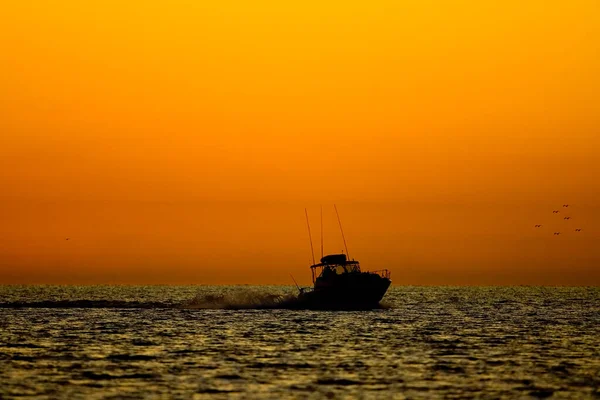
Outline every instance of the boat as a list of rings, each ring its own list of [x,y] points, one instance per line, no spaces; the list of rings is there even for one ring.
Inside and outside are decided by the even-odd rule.
[[[307,210],[305,210],[313,262],[310,267],[312,276],[313,288],[302,288],[298,287],[299,291],[298,299],[303,306],[310,309],[339,309],[354,310],[378,308],[383,297],[391,284],[390,271],[386,269],[370,272],[361,270],[359,261],[349,259],[347,247],[337,207],[334,205],[346,253],[323,255],[323,227],[321,210],[321,258],[319,263],[315,263],[310,227]]]
[[[336,309],[357,310],[378,308],[380,302],[391,284],[390,273],[387,269],[369,272],[361,270],[360,263],[355,260],[348,260],[346,254],[332,254],[321,258],[320,263],[311,265],[311,269],[314,288],[301,288],[298,298],[308,309]]]

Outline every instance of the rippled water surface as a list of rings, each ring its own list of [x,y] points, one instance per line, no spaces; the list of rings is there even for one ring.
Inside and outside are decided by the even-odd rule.
[[[281,309],[295,292],[290,287],[126,286],[55,287],[51,286],[0,286],[0,399],[28,396],[43,398],[250,398],[254,399],[305,398],[592,398],[600,397],[600,288],[543,288],[521,287],[494,288],[392,287],[384,299],[384,308],[354,313]]]

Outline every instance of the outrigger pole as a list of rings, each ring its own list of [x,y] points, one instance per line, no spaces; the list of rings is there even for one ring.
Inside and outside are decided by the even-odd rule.
[[[321,258],[323,258],[324,254],[323,235],[323,209],[321,204],[320,213],[320,220],[321,230],[320,234],[321,238]]]
[[[308,230],[310,243],[312,257],[313,265],[315,265],[314,249],[313,246],[311,232],[307,210],[305,207],[305,212]]]
[[[338,221],[339,226],[341,231],[342,236],[346,252],[346,256],[350,259],[346,242],[339,215],[336,205],[334,203],[334,207]]]

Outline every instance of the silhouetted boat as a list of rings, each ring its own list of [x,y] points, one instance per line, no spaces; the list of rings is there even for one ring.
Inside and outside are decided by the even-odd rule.
[[[307,210],[305,209],[306,219],[312,255],[313,264],[311,268],[313,288],[298,288],[300,292],[298,298],[301,307],[313,309],[370,309],[377,308],[391,283],[390,272],[386,269],[370,272],[362,272],[358,261],[347,259],[348,250],[337,207],[334,206],[346,252],[345,254],[323,255],[323,220],[321,207],[321,259],[319,264],[315,262],[309,219]]]
[[[368,272],[361,271],[359,262],[354,260],[347,260],[346,254],[335,254],[322,257],[319,263],[311,266],[312,278],[314,287],[300,289],[299,299],[307,308],[316,309],[370,309],[377,308],[391,283],[390,272],[386,269],[378,271]]]

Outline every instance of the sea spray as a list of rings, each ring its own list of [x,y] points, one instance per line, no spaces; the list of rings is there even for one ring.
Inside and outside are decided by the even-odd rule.
[[[65,309],[80,308],[87,309],[91,308],[114,309],[227,309],[232,310],[253,309],[302,308],[297,296],[286,290],[272,288],[262,289],[234,287],[223,290],[212,290],[208,292],[202,289],[189,299],[175,302],[130,300],[118,299],[81,298],[77,299],[49,299],[38,301],[16,301],[0,302],[0,308],[36,308]]]
[[[183,302],[176,308],[191,309],[269,309],[284,308],[297,302],[297,296],[287,293],[275,293],[249,289],[239,289],[216,294],[208,294],[199,292],[196,296],[188,301]]]

